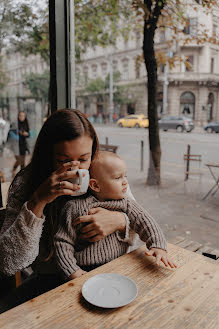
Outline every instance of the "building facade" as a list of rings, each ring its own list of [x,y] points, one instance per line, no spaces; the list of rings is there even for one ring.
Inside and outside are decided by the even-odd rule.
[[[203,43],[199,43],[195,40],[197,32],[203,27],[208,30],[209,35],[218,40],[219,32],[219,12],[215,10],[212,14],[205,14],[201,5],[197,10],[191,10],[191,1],[187,1],[189,2],[187,10],[188,22],[184,30],[186,36],[194,37],[194,41],[184,44],[184,40],[178,41],[171,48],[167,48],[168,41],[172,36],[171,31],[158,29],[156,33],[155,42],[155,46],[158,51],[161,50],[168,55],[178,55],[181,59],[171,70],[161,64],[158,68],[158,93],[157,97],[158,111],[158,115],[185,115],[194,119],[197,125],[202,125],[209,121],[219,120],[219,44],[207,42]],[[147,114],[147,76],[144,63],[136,64],[136,58],[142,54],[142,34],[138,32],[131,34],[127,42],[122,39],[118,39],[115,47],[107,49],[97,47],[94,49],[88,49],[80,64],[77,64],[77,104],[80,110],[91,115],[97,114],[101,111],[109,112],[109,93],[104,102],[98,101],[101,96],[82,92],[84,86],[87,82],[98,77],[105,78],[111,69],[121,72],[121,80],[114,85],[126,86],[128,95],[127,96],[126,104],[120,104],[119,108],[113,108],[121,116],[131,113],[142,113]],[[166,102],[164,107],[164,91],[166,94]]]
[[[142,55],[143,34],[137,31],[130,33],[128,40],[118,39],[115,46],[104,48],[98,46],[93,49],[87,49],[80,62],[76,64],[76,84],[77,108],[91,117],[107,115],[112,111],[118,116],[123,116],[130,113],[143,113],[147,116],[147,76],[144,63],[137,61]],[[168,42],[172,37],[171,31],[159,29],[156,31],[155,46],[158,51],[162,50],[167,56],[178,55],[184,60],[178,61],[172,69],[160,64],[158,68],[158,92],[157,97],[158,115],[185,115],[194,119],[196,125],[202,125],[209,121],[219,120],[219,44],[211,42],[199,43],[195,41],[185,44],[183,40],[176,42],[174,46],[168,47]],[[36,101],[31,99],[29,92],[23,84],[25,75],[31,72],[41,73],[48,68],[39,56],[30,56],[26,59],[19,54],[15,54],[5,58],[5,63],[10,81],[4,91],[4,95],[14,98],[18,97],[21,103],[29,104]],[[195,1],[189,0],[187,9],[188,23],[185,27],[185,35],[196,37],[197,32],[203,25],[210,35],[219,37],[219,14],[217,10],[206,16],[201,5],[197,10],[193,10],[191,4]],[[123,91],[123,101],[114,101],[112,109],[109,103],[109,92],[107,88],[103,91],[89,91],[86,87],[90,82],[100,78],[105,81],[111,71],[120,73],[120,78],[114,84],[114,96],[120,86]],[[17,106],[17,100],[13,106]]]
[[[8,52],[3,57],[3,62],[8,80],[6,87],[0,91],[0,116],[7,120],[11,122],[16,122],[18,113],[19,111],[24,110],[27,114],[33,136],[36,136],[42,124],[44,115],[46,110],[46,106],[44,101],[39,97],[33,97],[25,84],[25,77],[31,73],[35,73],[40,74],[47,70],[48,70],[48,65],[43,61],[39,55],[33,55],[26,57],[18,53]]]

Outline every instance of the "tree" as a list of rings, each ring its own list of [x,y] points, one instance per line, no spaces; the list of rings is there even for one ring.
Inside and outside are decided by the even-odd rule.
[[[46,71],[42,74],[32,73],[26,76],[25,80],[24,85],[26,85],[30,91],[33,97],[40,98],[44,98],[42,99],[46,102],[48,102],[48,98],[49,78],[49,71]]]
[[[101,94],[104,93],[105,89],[105,83],[103,79],[99,77],[90,81],[89,82],[86,86],[85,88],[85,92],[92,93],[97,93]]]
[[[121,78],[121,74],[119,71],[115,71],[114,73],[113,71],[113,77],[114,87],[113,98],[115,106],[118,105],[127,104],[131,102],[129,101],[135,102],[136,100],[132,98],[133,99],[128,98],[128,94],[130,96],[129,87],[125,86],[120,86],[117,84],[120,80]],[[109,94],[109,90],[110,78],[109,73],[103,81],[103,79],[99,77],[95,79],[90,80],[86,86],[84,90],[85,93],[89,93],[99,95],[105,95]],[[81,91],[81,94],[83,94],[83,91]]]
[[[170,40],[168,40],[167,45],[170,51],[172,44],[179,42],[185,44],[192,42],[200,43],[207,42],[217,43],[216,35],[209,35],[209,31],[202,26],[192,35],[186,33],[186,28],[189,23],[186,10],[185,11],[186,6],[190,6],[190,10],[197,10],[201,5],[208,13],[219,7],[217,0],[193,0],[188,1],[180,0],[134,0],[132,4],[138,18],[141,27],[143,22],[143,56],[147,74],[148,104],[149,134],[150,162],[148,171],[147,184],[152,185],[159,185],[161,181],[160,176],[161,149],[160,144],[158,120],[157,107],[157,59],[161,62],[165,64],[169,61],[170,67],[174,65],[174,60],[182,60],[178,55],[170,57],[161,51],[156,54],[154,43],[156,29],[160,28],[165,29],[169,29],[172,31]],[[188,61],[185,65],[189,65]]]
[[[88,47],[92,47],[99,45],[104,47],[115,44],[116,39],[121,34],[125,39],[130,29],[129,19],[131,14],[130,7],[126,5],[126,0],[112,0],[108,1],[102,0],[75,0],[75,32],[76,56],[78,60]],[[5,34],[7,34],[10,45],[17,51],[25,55],[34,54],[39,54],[49,64],[49,33],[48,0],[45,1],[42,9],[42,2],[38,2],[34,0],[26,2],[25,0],[22,0],[19,6],[14,5],[13,0],[9,0],[9,7],[5,6],[5,17],[2,26]],[[10,25],[11,29],[7,29],[8,25]],[[7,0],[3,0],[5,4]]]

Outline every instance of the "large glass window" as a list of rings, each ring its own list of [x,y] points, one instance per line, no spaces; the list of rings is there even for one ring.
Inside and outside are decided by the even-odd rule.
[[[15,160],[13,143],[18,143],[18,141],[13,141],[9,142],[8,136],[11,136],[12,129],[19,138],[18,131],[18,115],[20,111],[24,112],[29,125],[29,136],[27,139],[26,164],[29,162],[35,141],[39,131],[48,113],[49,107],[49,85],[50,81],[49,72],[49,33],[48,0],[42,0],[38,2],[34,0],[22,0],[18,1],[14,0],[9,0],[0,2],[0,24],[1,28],[0,39],[0,118],[1,123],[0,128],[0,166],[4,172],[4,179],[9,181],[12,177],[12,167]],[[19,171],[20,167],[15,170]]]

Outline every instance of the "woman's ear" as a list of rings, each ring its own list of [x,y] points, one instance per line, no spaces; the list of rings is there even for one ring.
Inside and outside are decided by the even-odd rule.
[[[100,186],[97,180],[93,178],[91,178],[89,182],[89,187],[95,192],[100,192]]]

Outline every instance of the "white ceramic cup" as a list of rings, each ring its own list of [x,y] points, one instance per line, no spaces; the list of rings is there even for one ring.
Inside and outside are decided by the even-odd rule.
[[[80,185],[80,189],[74,192],[73,196],[79,196],[85,194],[87,192],[89,185],[90,176],[89,175],[89,171],[86,169],[77,169],[77,171],[78,177],[74,178],[72,178],[68,179],[68,181],[74,184],[78,184]]]

